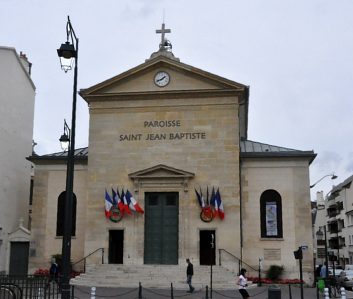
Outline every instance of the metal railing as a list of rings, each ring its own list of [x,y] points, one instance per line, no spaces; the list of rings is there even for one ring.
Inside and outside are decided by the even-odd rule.
[[[91,257],[91,256],[100,251],[101,251],[101,263],[104,264],[104,248],[99,248],[90,253],[88,255],[77,261],[72,264],[72,268],[74,268],[75,264],[76,266],[80,263],[83,262],[83,273],[87,272],[86,271],[86,264],[87,258]]]
[[[25,275],[21,276],[17,275],[0,275],[0,299],[43,299],[43,298],[50,299],[57,299],[61,298],[60,277],[55,277],[31,275]],[[71,285],[71,298],[74,298],[74,289]]]
[[[247,268],[249,268],[254,271],[257,272],[260,270],[258,269],[257,269],[252,266],[239,258],[225,249],[218,249],[219,251],[219,265],[222,266],[222,252],[224,256],[225,254],[230,257],[231,257],[231,260],[235,261],[238,267],[238,271],[240,272],[240,269],[244,266],[242,265],[246,265]]]

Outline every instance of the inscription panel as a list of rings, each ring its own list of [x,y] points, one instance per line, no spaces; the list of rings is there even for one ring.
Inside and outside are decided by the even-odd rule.
[[[206,139],[206,132],[175,131],[173,132],[159,132],[157,133],[153,132],[153,129],[158,129],[158,130],[166,128],[179,128],[183,126],[181,120],[175,119],[169,120],[146,120],[140,125],[145,129],[151,129],[151,132],[144,133],[138,132],[133,132],[126,134],[119,134],[119,142],[138,141],[149,141],[172,140],[195,140]]]
[[[267,260],[275,261],[276,260],[281,260],[281,249],[264,249],[264,259]]]

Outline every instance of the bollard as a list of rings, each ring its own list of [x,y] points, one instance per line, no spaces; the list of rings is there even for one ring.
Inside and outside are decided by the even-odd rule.
[[[142,286],[140,281],[139,283],[139,287],[138,298],[141,299],[142,299]]]
[[[95,299],[96,297],[96,287],[91,287],[91,299]]]
[[[44,298],[44,289],[43,288],[39,288],[38,291],[38,298],[40,299]]]
[[[315,299],[319,299],[320,297],[320,291],[318,286],[318,282],[316,285],[316,296],[317,298]]]
[[[281,289],[278,287],[274,285],[273,285],[268,288],[268,299],[281,299]]]
[[[208,294],[208,285],[206,285],[206,295],[205,299],[209,299]]]
[[[329,299],[329,289],[328,288],[324,288],[324,299]]]
[[[173,290],[173,283],[171,283],[171,299],[174,299]]]
[[[342,286],[340,290],[341,292],[341,299],[347,299],[346,294],[345,288],[343,287]]]

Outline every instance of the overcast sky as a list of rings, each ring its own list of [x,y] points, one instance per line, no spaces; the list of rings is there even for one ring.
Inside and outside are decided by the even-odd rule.
[[[57,152],[61,150],[58,140],[63,130],[63,119],[71,120],[73,72],[65,74],[60,68],[56,50],[66,39],[66,23],[68,14],[79,39],[79,62],[78,89],[86,88],[119,74],[144,62],[158,47],[160,36],[155,34],[155,30],[161,27],[165,10],[165,26],[173,31],[167,35],[173,46],[173,54],[183,62],[240,83],[250,86],[249,127],[248,136],[250,140],[302,150],[314,150],[318,155],[310,168],[311,183],[332,172],[339,176],[333,183],[337,184],[353,174],[352,122],[353,102],[353,0],[297,0],[293,1],[275,0],[196,0],[84,0],[69,1],[25,0],[0,0],[0,45],[14,48],[25,53],[33,64],[32,78],[36,86],[36,96],[34,130],[34,139],[38,144],[35,149],[38,154]],[[78,98],[76,148],[88,146],[88,110],[86,102]],[[333,182],[326,177],[312,191],[312,198],[318,190],[330,191]]]

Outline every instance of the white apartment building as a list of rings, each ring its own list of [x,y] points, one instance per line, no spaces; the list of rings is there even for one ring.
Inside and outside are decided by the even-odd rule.
[[[31,178],[31,163],[25,159],[32,154],[33,125],[35,94],[35,87],[30,76],[31,65],[24,54],[19,55],[14,48],[0,46],[0,101],[1,105],[0,114],[0,137],[1,141],[0,152],[0,273],[23,274],[27,273],[30,234],[28,228],[28,219]]]
[[[353,264],[353,189],[352,187],[353,175],[334,187],[324,198],[322,192],[317,192],[317,214],[314,233],[316,237],[319,231],[324,232],[324,225],[326,228],[326,237],[329,262],[332,266],[333,259],[337,265],[338,264],[343,266],[346,264]],[[325,243],[325,239],[323,236],[323,240],[317,240],[317,264],[324,264],[325,260],[325,251],[324,247]]]

